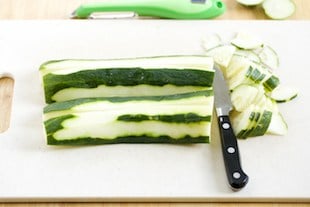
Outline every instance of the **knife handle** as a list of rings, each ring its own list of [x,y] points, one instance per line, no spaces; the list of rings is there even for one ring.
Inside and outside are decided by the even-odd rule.
[[[146,0],[109,0],[109,1],[89,3],[85,3],[76,9],[73,16],[79,18],[88,18],[92,13],[101,12],[134,12],[141,16],[152,16],[165,18],[180,19],[204,19],[213,18],[220,15],[224,12],[226,8],[224,3],[220,0],[205,1],[193,0],[192,1],[188,0]]]
[[[249,178],[248,178],[247,174],[245,174],[241,167],[241,164],[239,154],[238,146],[236,137],[231,126],[229,116],[223,116],[219,116],[218,119],[219,126],[222,145],[222,149],[223,155],[228,181],[230,185],[232,188],[237,190],[243,188],[247,183]]]

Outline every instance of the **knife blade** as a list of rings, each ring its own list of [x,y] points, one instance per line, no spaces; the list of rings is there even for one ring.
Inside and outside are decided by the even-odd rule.
[[[215,75],[213,85],[214,90],[215,98],[214,102],[218,119],[218,123],[220,132],[222,149],[223,157],[225,165],[228,181],[233,190],[237,190],[243,188],[247,183],[249,178],[247,174],[242,170],[240,159],[238,146],[236,137],[231,126],[229,114],[232,109],[232,105],[229,93],[229,90],[222,72],[219,68],[215,68]]]

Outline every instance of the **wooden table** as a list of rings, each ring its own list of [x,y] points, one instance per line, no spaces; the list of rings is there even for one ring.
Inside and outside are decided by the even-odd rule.
[[[0,0],[0,19],[67,19],[73,10],[82,3],[87,2],[104,1],[102,0],[23,0]],[[310,203],[297,203],[293,204],[289,203],[212,203],[198,203],[196,204],[190,203],[125,203],[121,204],[117,203],[96,203],[92,204],[76,203],[54,203],[52,204],[0,204],[0,207],[11,206],[27,206],[54,207],[77,207],[92,206],[115,207],[120,206],[135,207],[133,206],[142,207],[175,207],[173,206],[182,207],[199,206],[216,207],[279,207],[285,207],[296,206],[303,207],[310,206]],[[8,78],[2,78],[0,81],[0,133],[6,130],[9,126],[10,108],[12,97],[14,83],[12,79]],[[226,13],[217,19],[267,19],[261,7],[247,8],[238,4],[233,0],[223,0],[226,4],[228,9]],[[297,20],[310,19],[310,0],[295,0],[297,11],[290,19]]]

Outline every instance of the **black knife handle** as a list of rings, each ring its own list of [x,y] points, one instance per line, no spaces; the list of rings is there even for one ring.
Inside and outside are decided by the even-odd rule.
[[[238,146],[236,137],[234,134],[230,121],[229,116],[219,116],[218,119],[219,126],[222,145],[222,149],[223,155],[228,181],[232,188],[237,190],[244,187],[247,183],[249,178],[248,177],[244,172],[241,167],[241,164],[239,154]]]

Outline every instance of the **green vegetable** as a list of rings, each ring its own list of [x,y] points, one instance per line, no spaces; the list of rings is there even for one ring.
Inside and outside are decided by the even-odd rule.
[[[263,3],[264,0],[237,0],[237,2],[243,5],[248,6],[255,6],[260,4]]]
[[[267,132],[268,134],[279,135],[286,135],[288,131],[288,128],[287,124],[280,113],[273,113],[270,125],[269,126]]]
[[[70,113],[75,113],[95,111],[115,110],[131,107],[139,107],[144,108],[147,106],[155,107],[159,107],[167,105],[172,105],[174,106],[180,104],[184,105],[188,105],[194,107],[197,105],[204,105],[208,106],[213,104],[213,90],[206,90],[200,91],[180,94],[176,94],[164,96],[148,96],[126,97],[115,97],[93,98],[84,98],[72,100],[61,102],[57,102],[47,105],[44,109],[44,118],[45,120]]]
[[[232,57],[236,50],[236,47],[235,47],[231,45],[226,45],[222,46],[219,46],[214,48],[207,51],[206,55],[214,58],[214,62],[220,66],[223,67],[227,67],[230,62]]]
[[[233,128],[237,137],[244,139],[250,137],[261,136],[265,134],[284,135],[287,133],[287,125],[277,107],[277,103],[286,102],[294,99],[297,95],[297,90],[282,85],[278,76],[275,75],[273,69],[279,68],[279,58],[275,50],[265,44],[257,37],[245,32],[240,32],[235,37],[228,45],[222,42],[217,42],[218,47],[206,50],[206,54],[214,58],[215,63],[219,65],[224,74],[231,92],[231,99],[233,106],[233,110],[231,114]],[[252,0],[240,0],[240,2],[249,5],[259,3],[258,1]],[[222,39],[218,36],[217,40]],[[235,47],[239,48],[237,51]]]
[[[264,46],[261,51],[259,51],[258,55],[259,57],[261,62],[268,67],[272,69],[276,69],[279,68],[280,63],[278,55],[273,48],[269,47],[271,46],[264,45]]]
[[[262,40],[261,40],[257,37],[247,32],[239,32],[236,36],[231,42],[231,44],[241,49],[248,49],[246,50],[255,49],[261,47],[263,44]]]
[[[108,60],[96,60],[92,61],[80,60],[68,60],[48,62],[42,65],[40,70],[43,82],[45,95],[45,99],[47,103],[70,100],[80,98],[122,96],[132,96],[165,95],[203,90],[212,87],[214,73],[213,68],[213,59],[201,56],[173,56],[166,57]]]
[[[295,13],[296,7],[294,2],[290,0],[265,0],[262,5],[267,16],[273,19],[285,19],[289,17]]]
[[[167,96],[135,97],[120,97],[104,98],[78,99],[70,101],[54,103],[47,106],[44,110],[45,123],[44,123],[48,144],[57,145],[105,144],[112,143],[208,143],[210,138],[213,107],[213,95],[212,90],[202,91],[183,94],[178,94]]]
[[[290,101],[297,97],[298,93],[298,92],[295,88],[282,85],[279,85],[269,94],[270,98],[274,100],[279,103],[282,103]]]
[[[290,0],[235,0],[239,3],[246,6],[262,6],[266,15],[270,18],[273,19],[284,19],[288,18],[292,15],[293,15],[296,9],[296,5],[295,5],[294,1]]]

